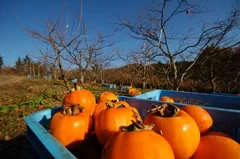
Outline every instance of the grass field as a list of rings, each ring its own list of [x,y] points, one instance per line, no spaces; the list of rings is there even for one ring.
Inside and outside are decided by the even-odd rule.
[[[32,113],[43,109],[56,107],[61,105],[66,89],[63,85],[61,81],[57,80],[31,79],[25,77],[13,76],[1,76],[0,79],[0,143],[0,154],[1,158],[34,158],[31,147],[23,134],[26,132],[26,125],[23,119],[28,115]],[[108,90],[113,92],[119,94],[115,89],[109,89],[102,87],[99,85],[86,85],[87,89],[93,92],[96,98],[102,92]]]

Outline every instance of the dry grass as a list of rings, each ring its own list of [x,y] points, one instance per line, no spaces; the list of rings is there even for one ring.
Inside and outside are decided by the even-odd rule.
[[[31,147],[23,135],[26,131],[26,125],[23,119],[28,115],[34,112],[44,109],[59,106],[62,104],[62,100],[65,94],[64,93],[66,90],[61,81],[57,80],[33,79],[29,79],[25,77],[13,76],[0,76],[0,140],[0,150],[4,150],[6,152],[0,157],[7,158],[35,158],[28,152]],[[111,91],[117,94],[119,94],[118,90],[104,88],[98,85],[86,85],[85,88],[89,90],[97,97],[104,91]],[[17,154],[21,154],[20,156]]]
[[[2,77],[1,76],[0,93],[0,139],[7,139],[16,137],[16,136],[24,134],[25,130],[25,124],[23,120],[25,116],[29,115],[29,114],[42,109],[53,107],[61,105],[64,94],[65,89],[60,81],[51,81],[40,79],[29,79],[21,77],[15,76],[6,76]]]

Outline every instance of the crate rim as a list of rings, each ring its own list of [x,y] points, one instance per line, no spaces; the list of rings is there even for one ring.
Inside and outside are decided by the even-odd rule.
[[[48,142],[41,142],[52,156],[53,156],[53,158],[65,159],[66,157],[69,158],[76,159],[76,157],[67,149],[54,137],[49,133],[47,129],[46,129],[34,118],[36,114],[38,114],[42,112],[47,112],[52,110],[49,108],[42,110],[31,114],[24,118],[25,123],[27,123],[27,127],[33,131],[38,140],[42,141],[43,139]],[[32,145],[31,141],[32,140],[29,141]],[[42,135],[44,132],[44,138],[43,135]],[[30,138],[28,137],[27,137],[28,139]],[[54,150],[54,151],[51,150],[55,149]],[[61,107],[63,106],[58,106]],[[34,132],[33,130],[34,128]],[[57,143],[59,144],[56,144]]]
[[[220,97],[233,98],[238,98],[239,100],[240,96],[235,95],[231,95],[231,96],[221,94],[213,93],[214,92],[210,93],[202,93],[196,92],[182,91],[171,90],[163,89],[153,89],[153,90],[146,92],[143,93],[143,94],[135,96],[136,97],[140,96],[146,93],[149,93],[155,91],[165,91],[174,92],[185,93],[190,94],[188,93],[198,95],[200,94],[206,96],[213,96],[218,97],[222,98]]]
[[[199,105],[197,105],[205,109],[209,109],[214,110],[223,111],[235,113],[240,113],[240,110],[231,109],[227,108],[223,108],[211,107]],[[191,105],[193,104],[179,103],[175,103],[160,101],[158,102],[173,104],[184,106],[187,105]],[[153,100],[147,99],[136,98],[134,99],[139,100],[153,102]],[[118,97],[122,98],[120,97],[132,99],[132,97],[122,96],[118,96]],[[156,102],[155,100],[154,102]]]

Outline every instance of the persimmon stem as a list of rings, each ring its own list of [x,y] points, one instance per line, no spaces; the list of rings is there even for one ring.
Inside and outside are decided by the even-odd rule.
[[[172,117],[177,116],[180,109],[176,106],[172,104],[164,104],[157,106],[159,105],[154,105],[153,103],[152,108],[153,109],[148,110],[147,113],[152,113],[158,115],[162,117]]]

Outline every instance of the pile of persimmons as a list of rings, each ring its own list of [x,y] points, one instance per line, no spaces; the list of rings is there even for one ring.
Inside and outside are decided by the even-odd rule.
[[[168,103],[159,105],[153,105],[148,111],[145,119],[142,118],[137,109],[128,104],[126,101],[119,101],[117,96],[110,92],[103,92],[96,100],[92,92],[88,90],[75,90],[66,94],[63,100],[63,109],[52,116],[49,125],[49,130],[56,139],[69,150],[73,150],[81,152],[77,157],[82,158],[122,159],[209,159],[240,159],[240,145],[229,135],[222,132],[216,132],[210,131],[214,121],[207,111],[199,106],[193,105],[187,105],[180,108],[170,103],[175,101],[169,97],[164,97],[160,99]],[[93,157],[93,152],[91,150],[96,148],[98,146],[98,154]],[[94,143],[86,144],[93,135],[95,138]],[[86,152],[90,153],[88,155],[84,154]]]

